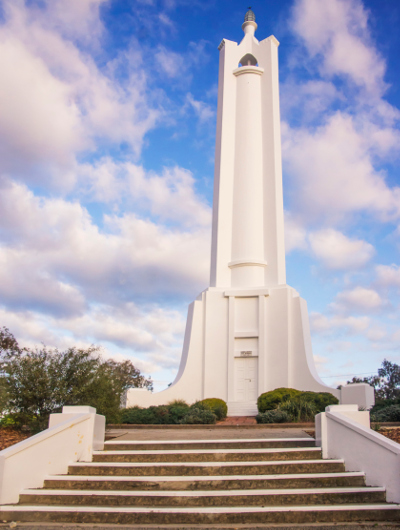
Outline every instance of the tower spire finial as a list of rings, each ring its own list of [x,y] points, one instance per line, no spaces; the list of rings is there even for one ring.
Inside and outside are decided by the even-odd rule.
[[[244,19],[244,23],[242,24],[242,28],[245,34],[250,34],[254,36],[255,31],[257,28],[257,24],[255,21],[256,18],[254,13],[251,8],[249,6],[248,10],[245,15]]]
[[[246,22],[250,21],[255,22],[255,16],[254,12],[253,12],[251,7],[249,7],[248,10],[245,15],[244,22]]]

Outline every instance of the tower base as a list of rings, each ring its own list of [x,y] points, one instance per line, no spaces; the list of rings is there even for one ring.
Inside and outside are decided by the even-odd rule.
[[[139,389],[129,389],[127,396],[127,406],[145,406],[166,404],[175,399],[183,399],[189,403],[208,398],[219,398],[228,402],[228,416],[251,416],[257,413],[257,399],[260,394],[281,387],[293,388],[304,391],[329,392],[340,398],[340,391],[325,385],[319,378],[315,368],[312,351],[307,305],[294,289],[286,285],[269,288],[230,289],[210,288],[203,292],[189,307],[183,350],[179,371],[173,384],[164,391],[153,393]]]

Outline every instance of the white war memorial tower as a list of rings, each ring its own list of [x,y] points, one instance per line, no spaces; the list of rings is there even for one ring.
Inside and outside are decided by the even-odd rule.
[[[257,413],[256,400],[261,393],[281,387],[334,393],[344,403],[357,403],[365,407],[372,405],[373,389],[367,385],[349,385],[339,390],[328,387],[319,379],[314,363],[306,302],[286,282],[278,67],[278,41],[273,35],[259,42],[254,35],[257,28],[254,13],[249,9],[242,26],[244,36],[240,44],[224,39],[220,45],[217,122],[210,286],[189,306],[182,356],[176,380],[166,390],[153,394],[143,389],[128,390],[127,406],[145,406],[165,404],[174,399],[185,399],[188,403],[207,398],[221,398],[227,402],[229,416],[253,415]]]

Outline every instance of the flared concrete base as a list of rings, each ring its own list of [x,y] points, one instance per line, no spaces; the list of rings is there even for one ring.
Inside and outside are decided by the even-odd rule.
[[[288,387],[306,391],[330,392],[338,397],[341,391],[326,386],[318,377],[314,364],[306,303],[292,287],[282,285],[271,288],[231,289],[208,288],[189,307],[182,357],[178,374],[173,384],[163,392],[151,393],[142,389],[130,389],[127,396],[127,406],[145,406],[166,404],[175,399],[183,399],[190,403],[207,398],[220,398],[228,403],[228,416],[257,415],[257,398],[262,393],[280,387]]]

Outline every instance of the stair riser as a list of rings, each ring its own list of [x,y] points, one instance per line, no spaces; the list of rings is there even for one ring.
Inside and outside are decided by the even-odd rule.
[[[309,460],[315,460],[321,458],[321,451],[306,452],[298,451],[289,453],[283,452],[279,453],[212,453],[208,454],[202,453],[187,454],[177,453],[169,454],[165,453],[157,454],[138,454],[140,455],[131,454],[111,455],[106,453],[93,455],[93,462],[120,462],[135,463],[160,462],[164,463],[179,462],[231,462],[256,461]]]
[[[40,512],[35,510],[23,512],[2,512],[1,516],[3,521],[29,522],[85,523],[100,524],[214,524],[252,524],[256,523],[273,524],[294,524],[331,522],[359,522],[400,521],[400,510],[340,510],[313,511],[311,507],[310,510],[301,512],[293,511],[264,512],[254,513],[245,512],[241,513],[224,513],[210,514],[188,513],[169,513],[139,512],[135,513],[89,512],[81,513],[72,511],[68,512]]]
[[[318,463],[267,465],[260,464],[252,466],[252,465],[235,466],[234,464],[209,467],[205,466],[154,466],[127,467],[99,466],[69,466],[69,475],[110,476],[202,476],[215,475],[219,476],[234,475],[257,475],[280,474],[313,473],[324,473],[345,472],[344,463],[329,463],[329,461],[322,461]]]
[[[44,495],[24,494],[20,496],[20,504],[56,505],[60,506],[65,505],[71,506],[75,505],[84,506],[111,506],[115,507],[130,506],[154,508],[159,507],[210,507],[257,506],[320,505],[366,503],[385,503],[385,492],[363,492],[361,493],[332,493],[310,494],[264,495],[214,496],[201,497],[147,496],[132,496],[104,495],[100,496],[64,495]]]
[[[218,450],[225,449],[242,449],[244,446],[249,449],[278,448],[315,447],[315,441],[312,439],[309,440],[292,442],[293,441],[281,441],[277,442],[273,441],[263,442],[242,442],[228,443],[224,442],[206,443],[186,443],[150,444],[152,443],[134,444],[106,444],[104,448],[107,451],[115,451],[138,450],[142,451],[149,450],[149,451],[156,450],[189,450],[214,449]]]
[[[72,481],[45,480],[44,489],[87,490],[116,490],[127,491],[131,490],[160,491],[173,491],[220,490],[268,489],[312,488],[331,487],[360,487],[365,486],[365,479],[362,477],[334,478],[310,479],[298,479],[266,480],[227,480],[221,481],[217,480],[203,481],[181,481],[177,480],[172,482],[168,481],[147,482],[129,481]]]

